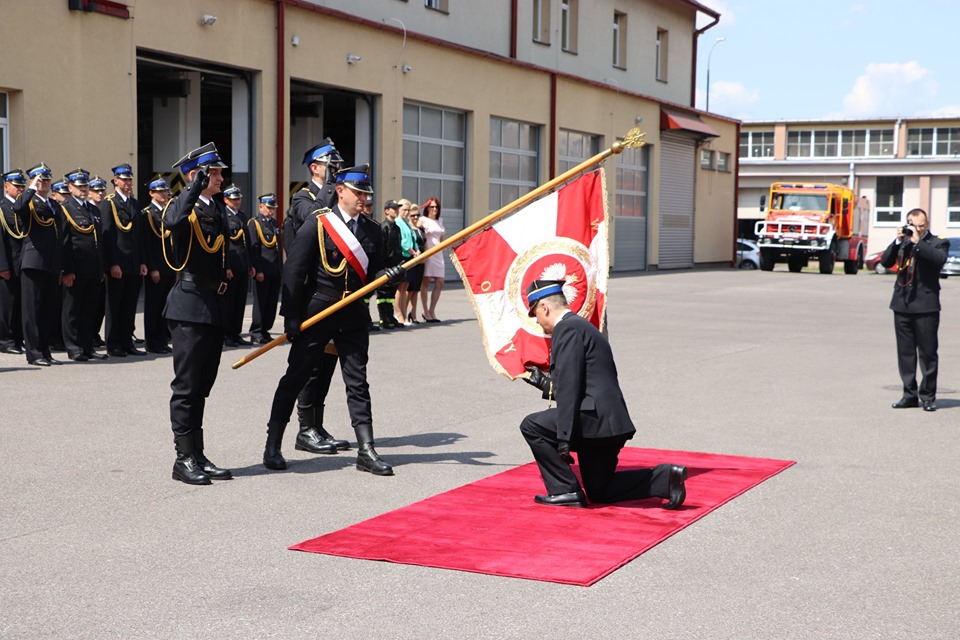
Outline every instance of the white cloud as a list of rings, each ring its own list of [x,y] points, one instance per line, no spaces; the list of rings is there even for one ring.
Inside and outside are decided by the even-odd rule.
[[[844,114],[848,118],[887,117],[902,115],[914,115],[937,97],[939,86],[933,73],[915,61],[905,63],[874,63],[867,66],[865,72],[856,79],[850,92],[843,98]]]
[[[760,97],[760,91],[753,89],[749,89],[739,82],[727,81],[716,81],[710,84],[710,110],[713,112],[734,117],[741,117],[752,106],[757,103]],[[698,91],[698,104],[705,103],[703,91]]]
[[[931,110],[919,112],[915,115],[923,117],[943,118],[952,117],[960,117],[960,105],[948,105]]]

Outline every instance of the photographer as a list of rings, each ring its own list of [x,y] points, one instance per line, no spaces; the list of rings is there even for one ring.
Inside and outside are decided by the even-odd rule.
[[[887,247],[879,263],[888,268],[898,266],[890,308],[894,314],[899,372],[903,383],[903,397],[891,406],[896,409],[918,407],[922,401],[924,411],[936,411],[936,388],[938,361],[938,331],[940,315],[939,273],[948,256],[949,240],[930,234],[927,212],[918,208],[907,213],[907,225],[898,230],[896,239]],[[923,379],[918,387],[916,377],[918,358]]]

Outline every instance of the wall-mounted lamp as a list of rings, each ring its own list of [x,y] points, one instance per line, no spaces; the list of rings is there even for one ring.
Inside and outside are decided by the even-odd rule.
[[[361,56],[353,54],[348,54],[346,58],[347,63],[351,65],[355,64],[360,61],[361,61]]]
[[[299,36],[295,35],[293,35],[291,39],[291,42],[292,46],[296,47],[300,44],[300,40]]]
[[[218,17],[214,15],[203,15],[199,20],[199,24],[202,26],[211,26],[215,24],[218,19]]]
[[[635,119],[635,124],[638,125],[642,124],[644,120],[643,116],[636,116]]]
[[[412,71],[412,66],[408,64],[404,64],[401,68],[404,74],[408,73]]]

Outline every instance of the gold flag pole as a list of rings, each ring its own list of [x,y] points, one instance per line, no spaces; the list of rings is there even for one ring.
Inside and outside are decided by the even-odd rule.
[[[625,135],[623,141],[618,141],[608,148],[517,199],[404,263],[403,268],[408,270],[432,256],[482,230],[509,213],[523,206],[581,173],[599,164],[612,155],[621,153],[624,148],[638,148],[644,145],[644,135],[639,128],[634,128]],[[300,327],[302,332],[351,303],[380,287],[387,282],[388,278],[385,274],[370,282],[363,287],[303,322]],[[285,333],[281,335],[235,362],[231,367],[235,370],[248,363],[275,347],[287,341]]]

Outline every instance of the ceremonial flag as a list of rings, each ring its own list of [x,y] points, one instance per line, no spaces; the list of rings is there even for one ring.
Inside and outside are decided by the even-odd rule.
[[[525,374],[525,365],[531,364],[547,369],[549,362],[549,339],[533,318],[529,317],[524,293],[531,280],[565,280],[563,290],[571,309],[603,331],[609,259],[605,184],[603,170],[599,169],[581,176],[555,192],[536,201],[466,241],[454,250],[452,258],[470,296],[478,317],[488,358],[496,371],[512,379]]]

